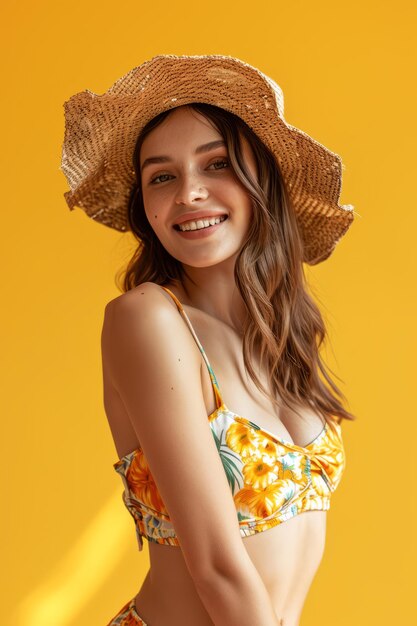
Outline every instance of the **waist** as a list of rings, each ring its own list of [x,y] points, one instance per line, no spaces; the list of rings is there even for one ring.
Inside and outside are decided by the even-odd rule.
[[[325,543],[326,511],[296,516],[284,524],[276,526],[267,532],[244,539],[243,544],[262,579],[273,602],[277,614],[283,618],[285,626],[296,625],[314,576],[322,559]],[[158,605],[164,617],[171,615],[183,615],[184,607],[188,607],[191,611],[188,623],[206,624],[206,613],[201,604],[181,551],[151,542],[149,544],[150,568],[148,584],[142,588],[138,597],[138,608],[149,609],[149,614],[158,624],[157,615],[152,612]]]

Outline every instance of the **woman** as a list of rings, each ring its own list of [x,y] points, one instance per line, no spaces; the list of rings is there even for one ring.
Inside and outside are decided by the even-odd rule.
[[[137,595],[125,604],[109,624],[255,626],[297,626],[307,594],[323,555],[329,497],[340,481],[345,465],[340,420],[354,418],[335,397],[343,397],[326,372],[317,350],[326,335],[323,320],[306,287],[302,262],[314,264],[328,257],[353,219],[352,206],[338,206],[341,176],[340,158],[284,121],[282,93],[276,84],[253,67],[230,57],[161,55],[126,74],[101,96],[85,91],[66,102],[66,130],[62,168],[72,188],[65,194],[69,207],[81,206],[90,217],[121,231],[132,230],[139,243],[126,271],[121,294],[106,305],[102,334],[104,404],[119,460],[113,466],[124,482],[123,500],[134,520],[140,550],[147,537],[151,567]]]

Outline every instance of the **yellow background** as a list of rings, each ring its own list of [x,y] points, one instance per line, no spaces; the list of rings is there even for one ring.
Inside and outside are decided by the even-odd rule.
[[[415,306],[416,186],[415,14],[412,2],[363,1],[220,2],[46,1],[3,2],[2,16],[1,174],[2,329],[1,532],[2,541],[1,624],[7,626],[103,626],[139,588],[148,566],[147,545],[138,553],[132,520],[121,501],[122,483],[112,466],[117,457],[102,405],[100,334],[105,303],[119,294],[113,278],[132,252],[131,238],[88,219],[80,208],[70,213],[62,197],[68,186],[59,168],[63,135],[63,101],[84,88],[101,93],[128,70],[157,54],[227,54],[241,58],[274,78],[285,91],[285,118],[342,156],[345,168],[341,202],[354,204],[357,218],[328,261],[306,270],[321,301],[331,340],[326,356],[357,420],[343,423],[348,466],[329,513],[326,551],[305,606],[300,626],[405,626],[415,623],[416,428]]]

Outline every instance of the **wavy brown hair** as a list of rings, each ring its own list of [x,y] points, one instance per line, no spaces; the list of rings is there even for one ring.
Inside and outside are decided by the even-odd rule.
[[[347,400],[329,375],[318,351],[328,336],[320,310],[309,293],[303,267],[303,245],[296,219],[279,166],[271,152],[241,118],[216,106],[203,103],[192,103],[187,106],[201,114],[218,129],[226,144],[232,170],[251,198],[253,207],[253,218],[245,241],[237,257],[234,270],[235,282],[245,304],[247,313],[243,328],[243,355],[245,367],[256,387],[276,405],[284,403],[302,417],[297,408],[308,406],[328,421],[346,419],[355,420],[355,416],[344,408],[340,400]],[[182,281],[186,272],[181,263],[167,252],[158,239],[145,214],[142,195],[139,155],[143,140],[175,109],[171,109],[158,115],[149,122],[138,136],[133,157],[136,181],[130,196],[128,215],[130,229],[137,241],[137,247],[125,270],[123,278],[118,278],[119,286],[124,293],[144,282],[153,282],[162,286],[173,281]],[[242,153],[241,134],[247,139],[254,153],[259,179],[255,181],[246,166]],[[264,388],[255,371],[255,355],[267,369],[269,389]]]

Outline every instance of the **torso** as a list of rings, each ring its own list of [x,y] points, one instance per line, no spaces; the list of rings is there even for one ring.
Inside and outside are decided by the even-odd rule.
[[[325,545],[326,511],[307,511],[261,533],[241,539],[270,594],[277,616],[282,619],[282,626],[298,626],[301,613],[307,594],[322,558]],[[182,303],[213,368],[225,402],[231,410],[256,422],[260,427],[300,446],[305,446],[319,434],[323,427],[323,419],[310,410],[302,409],[303,419],[285,409],[278,413],[245,373],[242,351],[242,340],[234,330],[222,322],[187,304],[185,295],[175,286],[167,285]],[[197,626],[209,626],[213,623],[200,600],[179,548],[148,542],[151,568],[136,598],[137,613],[149,624],[177,626],[187,623]],[[106,397],[107,415],[119,458],[137,448],[139,443],[119,396],[106,375],[104,366],[103,386]],[[216,409],[212,384],[206,365],[201,355],[201,380],[208,416]]]

